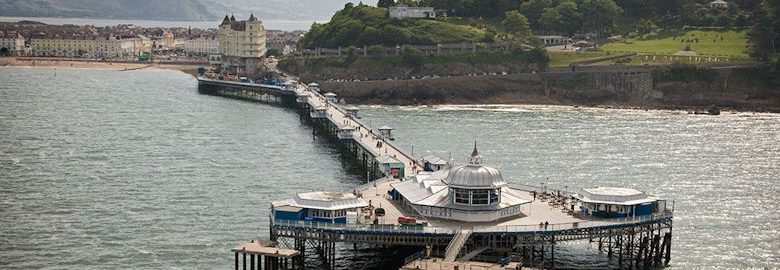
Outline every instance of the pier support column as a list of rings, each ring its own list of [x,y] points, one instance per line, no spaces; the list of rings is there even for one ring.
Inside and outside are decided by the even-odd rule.
[[[551,249],[550,258],[551,269],[555,269],[555,258],[554,254],[555,248],[555,242],[554,239],[551,245]]]
[[[664,266],[668,266],[671,258],[671,244],[672,236],[671,232],[667,232],[664,237],[665,251],[664,256],[665,254],[664,265]]]
[[[250,269],[253,270],[255,269],[255,256],[254,254],[250,254]]]
[[[239,253],[236,252],[235,255],[235,270],[238,270],[239,268]]]

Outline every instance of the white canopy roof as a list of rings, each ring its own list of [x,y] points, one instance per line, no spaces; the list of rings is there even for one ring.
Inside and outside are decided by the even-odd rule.
[[[337,210],[364,207],[368,206],[367,202],[351,193],[333,192],[325,192],[320,191],[316,192],[302,193],[297,194],[294,198],[281,201],[277,201],[272,203],[273,208],[289,206],[312,209],[331,210]]]
[[[427,157],[423,157],[423,160],[434,165],[445,165],[448,163],[447,160],[437,156],[425,156]]]
[[[581,201],[589,203],[597,203],[619,205],[634,205],[658,201],[658,197],[650,196],[643,192],[632,188],[606,187],[593,187],[591,188],[582,188],[582,190],[574,196]]]

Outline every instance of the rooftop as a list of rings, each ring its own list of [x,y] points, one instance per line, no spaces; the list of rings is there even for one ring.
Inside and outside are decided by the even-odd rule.
[[[311,209],[332,210],[355,208],[369,206],[362,198],[357,197],[351,193],[334,192],[316,191],[318,192],[299,193],[294,198],[280,201],[276,201],[272,203],[272,206],[277,209],[284,208],[290,209],[303,208]]]
[[[658,200],[656,197],[650,196],[645,193],[635,189],[630,188],[610,187],[593,187],[589,188],[583,188],[575,197],[583,202],[626,205],[634,205],[652,202]]]

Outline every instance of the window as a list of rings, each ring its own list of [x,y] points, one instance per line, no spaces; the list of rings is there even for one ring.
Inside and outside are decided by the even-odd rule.
[[[489,204],[493,204],[501,202],[500,201],[500,190],[498,189],[493,189],[488,191],[490,191],[490,200]]]
[[[471,204],[476,205],[487,205],[489,202],[489,191],[491,190],[472,190],[472,200]]]
[[[469,204],[470,202],[470,195],[468,190],[453,188],[455,203],[462,204]]]

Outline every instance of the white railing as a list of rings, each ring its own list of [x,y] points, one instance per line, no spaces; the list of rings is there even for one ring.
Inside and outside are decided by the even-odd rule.
[[[455,233],[455,228],[447,227],[425,226],[417,226],[411,225],[407,226],[398,224],[356,224],[334,223],[317,222],[313,221],[291,220],[278,220],[272,219],[272,224],[275,226],[282,226],[304,228],[314,229],[337,230],[362,231],[377,233],[417,233],[436,234],[451,235]]]
[[[563,223],[549,224],[547,226],[535,224],[527,225],[516,225],[472,227],[471,233],[481,233],[504,232],[510,233],[523,232],[541,233],[577,229],[586,229],[615,227],[660,221],[660,220],[672,218],[672,213],[668,210],[667,212],[632,218],[633,217],[622,218]],[[397,224],[359,224],[329,223],[309,221],[293,220],[276,220],[272,219],[273,226],[284,226],[315,229],[342,230],[360,231],[380,233],[384,232],[393,233],[420,233],[453,235],[457,233],[460,228],[452,227],[426,226],[405,226]]]
[[[668,211],[667,212],[643,216],[596,220],[590,220],[579,222],[558,223],[545,225],[541,224],[525,225],[490,226],[480,227],[476,227],[472,230],[475,232],[550,232],[566,230],[579,229],[605,228],[646,223],[671,218],[673,217],[672,212]]]

